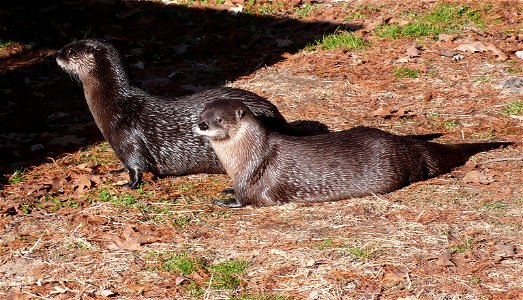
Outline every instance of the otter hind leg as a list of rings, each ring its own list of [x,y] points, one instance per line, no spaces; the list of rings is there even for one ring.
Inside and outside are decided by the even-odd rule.
[[[217,206],[223,207],[234,208],[240,208],[244,206],[241,202],[236,199],[233,199],[229,200],[214,200],[213,204]]]

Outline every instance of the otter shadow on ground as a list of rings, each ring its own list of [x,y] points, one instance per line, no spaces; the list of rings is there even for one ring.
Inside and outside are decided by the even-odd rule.
[[[54,52],[72,41],[87,38],[104,38],[113,42],[122,53],[137,85],[154,94],[173,96],[187,94],[231,81],[248,74],[263,66],[270,65],[282,60],[285,53],[294,53],[324,36],[339,29],[358,30],[357,26],[345,23],[315,22],[304,22],[296,19],[244,14],[233,15],[224,10],[160,4],[155,2],[119,1],[40,1],[27,5],[10,2],[0,4],[0,40],[18,42],[27,46],[25,50],[13,55],[0,55],[0,103],[2,107],[0,122],[0,173],[6,173],[21,167],[29,167],[45,160],[78,150],[103,140],[86,105],[81,85],[58,67],[54,59]],[[311,121],[312,127],[321,131],[324,125]]]

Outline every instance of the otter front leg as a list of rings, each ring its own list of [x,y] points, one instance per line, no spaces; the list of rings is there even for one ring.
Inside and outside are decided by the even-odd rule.
[[[125,187],[132,188],[132,189],[136,188],[141,181],[142,176],[142,172],[137,168],[128,168],[129,175],[130,177],[130,181],[124,185]]]
[[[241,202],[236,199],[232,199],[230,200],[215,200],[213,203],[214,205],[222,207],[235,208],[240,208],[245,206],[241,203]]]

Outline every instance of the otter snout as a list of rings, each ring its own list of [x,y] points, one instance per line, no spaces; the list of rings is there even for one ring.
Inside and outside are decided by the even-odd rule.
[[[199,129],[203,131],[207,130],[208,128],[209,130],[209,127],[207,123],[206,122],[202,122],[198,124]]]

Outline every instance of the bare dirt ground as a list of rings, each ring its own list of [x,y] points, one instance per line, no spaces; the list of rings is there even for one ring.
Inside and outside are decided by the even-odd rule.
[[[446,38],[379,37],[375,30],[379,25],[413,22],[413,13],[426,14],[442,2],[416,1],[235,2],[142,5],[142,2],[87,1],[84,8],[68,1],[60,4],[42,2],[30,12],[13,5],[0,9],[2,28],[13,31],[13,43],[1,49],[0,90],[2,96],[1,167],[4,178],[0,195],[0,299],[10,299],[312,299],[523,299],[523,110],[508,110],[523,99],[522,86],[503,84],[510,78],[523,78],[523,60],[515,55],[523,49],[523,4],[519,1],[478,1],[465,3],[480,14],[484,27],[467,24]],[[320,204],[294,204],[263,208],[222,209],[211,204],[230,183],[226,175],[196,175],[155,180],[149,176],[139,190],[121,188],[128,175],[105,175],[106,171],[120,167],[118,161],[95,127],[78,83],[66,76],[54,63],[53,52],[70,41],[88,36],[116,40],[126,57],[131,72],[140,86],[156,93],[179,95],[221,83],[250,90],[270,99],[290,121],[317,120],[337,131],[361,125],[373,126],[399,134],[444,133],[438,142],[513,141],[516,145],[476,155],[467,164],[448,174],[387,194]],[[367,40],[370,46],[357,50],[304,47],[340,26]],[[495,47],[479,52],[453,50],[474,41]],[[238,3],[250,11],[250,18],[212,10],[238,8]],[[229,263],[244,266],[228,277],[216,267]],[[416,76],[397,76],[399,68],[417,71]],[[416,54],[408,51],[415,39],[418,46]],[[192,268],[181,267],[183,258]]]

